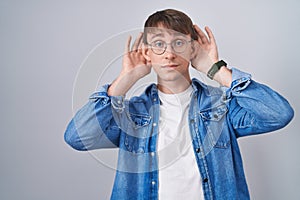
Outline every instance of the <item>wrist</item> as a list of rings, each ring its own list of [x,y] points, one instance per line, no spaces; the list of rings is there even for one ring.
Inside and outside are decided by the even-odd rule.
[[[225,66],[226,68],[227,64],[225,61],[221,60],[220,61],[213,63],[207,73],[207,76],[211,79],[213,80],[215,75],[220,69],[220,68],[224,66]]]
[[[207,75],[209,78],[218,82],[222,85],[228,87],[230,87],[232,80],[232,76],[231,69],[230,71],[227,67],[227,63],[225,61],[221,60],[212,64],[210,69],[208,70]]]
[[[220,85],[230,88],[228,87],[231,87],[232,79],[232,71],[226,67],[224,66],[223,65],[220,69],[215,75],[213,80],[217,81]]]
[[[128,74],[120,74],[113,82],[108,89],[108,95],[111,96],[125,96],[126,94],[135,83],[137,81],[131,77],[133,76],[129,76],[131,75],[127,73]]]

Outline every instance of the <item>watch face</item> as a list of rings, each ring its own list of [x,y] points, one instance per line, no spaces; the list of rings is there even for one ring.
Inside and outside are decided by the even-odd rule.
[[[219,71],[221,67],[225,66],[226,68],[227,64],[225,61],[221,60],[214,64],[213,65],[211,68],[208,72],[207,76],[211,79],[213,79],[214,75]]]
[[[219,70],[222,66],[227,66],[227,63],[225,61],[221,60],[222,61],[217,61],[219,62],[215,63],[218,67]]]
[[[213,79],[214,76],[219,69],[219,66],[215,64],[214,64],[209,71],[207,75],[210,79]]]

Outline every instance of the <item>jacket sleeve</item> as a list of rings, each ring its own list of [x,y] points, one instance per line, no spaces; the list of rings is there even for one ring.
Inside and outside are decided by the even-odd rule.
[[[69,144],[73,148],[77,150],[83,151],[96,149],[103,148],[114,148],[119,146],[120,129],[116,123],[112,114],[111,105],[111,97],[107,95],[107,90],[110,85],[106,85],[102,87],[101,86],[100,90],[94,93],[90,96],[89,100],[74,116],[69,123],[65,132],[64,136],[65,142]]]
[[[256,82],[252,80],[250,75],[233,68],[232,71],[232,82],[231,87],[226,92],[229,108],[229,119],[236,133],[237,137],[252,135],[273,131],[284,127],[291,121],[294,115],[294,111],[286,99],[276,92],[267,86]]]

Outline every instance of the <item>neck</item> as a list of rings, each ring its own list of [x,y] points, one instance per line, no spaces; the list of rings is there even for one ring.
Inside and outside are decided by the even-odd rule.
[[[180,93],[184,91],[190,86],[192,81],[191,80],[189,76],[186,80],[186,78],[179,79],[175,81],[173,79],[172,81],[168,81],[162,80],[158,78],[158,82],[157,86],[160,91],[167,94],[175,94]]]

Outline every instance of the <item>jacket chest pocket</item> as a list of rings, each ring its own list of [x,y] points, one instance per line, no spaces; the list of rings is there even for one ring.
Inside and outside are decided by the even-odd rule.
[[[124,143],[125,146],[127,151],[134,153],[143,153],[145,152],[145,148],[147,136],[149,131],[149,125],[151,121],[151,116],[147,115],[134,114],[130,114],[131,124],[126,132]]]
[[[226,127],[226,114],[228,110],[225,104],[223,104],[212,108],[201,111],[200,114],[202,120],[206,129],[207,133],[204,139],[204,143],[206,142],[208,146],[219,148],[227,148],[230,144],[230,138],[229,133]]]

